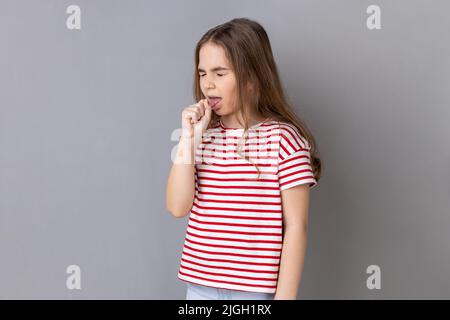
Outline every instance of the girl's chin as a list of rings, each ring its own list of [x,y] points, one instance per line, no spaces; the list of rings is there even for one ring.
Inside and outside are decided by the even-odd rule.
[[[213,110],[211,111],[218,112],[221,108],[221,103],[217,103],[219,104],[211,108]]]

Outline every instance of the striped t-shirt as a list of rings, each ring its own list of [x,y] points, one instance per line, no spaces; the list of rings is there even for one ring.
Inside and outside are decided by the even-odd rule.
[[[310,146],[294,125],[285,122],[271,121],[261,122],[249,128],[248,135],[245,145],[240,143],[241,151],[236,153],[237,144],[245,129],[240,128],[226,128],[221,121],[214,127],[206,130],[202,140],[195,153],[195,197],[190,212],[178,274],[178,278],[184,281],[212,287],[253,292],[276,293],[277,283],[283,236],[281,191],[307,182],[312,189],[317,183],[313,175],[310,159]],[[258,166],[260,173],[259,180],[257,171],[254,164]],[[245,155],[249,160],[243,159]]]

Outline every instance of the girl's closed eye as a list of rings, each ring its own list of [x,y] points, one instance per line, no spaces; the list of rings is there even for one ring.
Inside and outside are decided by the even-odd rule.
[[[221,77],[225,75],[226,74],[216,74],[220,77]],[[200,74],[200,77],[202,77],[206,75],[207,74]]]

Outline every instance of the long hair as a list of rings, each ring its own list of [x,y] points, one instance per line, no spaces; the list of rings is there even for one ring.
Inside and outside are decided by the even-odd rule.
[[[258,22],[245,18],[236,18],[212,28],[205,33],[197,43],[195,51],[195,66],[193,86],[194,100],[198,101],[205,98],[200,87],[197,69],[199,62],[199,53],[202,46],[208,42],[222,47],[236,77],[237,103],[243,119],[244,132],[243,136],[246,140],[249,125],[250,115],[256,112],[262,117],[289,123],[297,128],[302,136],[306,139],[310,147],[310,158],[314,176],[317,181],[321,178],[322,162],[319,156],[315,140],[311,132],[305,124],[295,113],[286,99],[272,51],[270,42],[266,31]],[[213,112],[208,128],[212,128],[218,124],[220,117]],[[255,108],[252,113],[251,108]]]

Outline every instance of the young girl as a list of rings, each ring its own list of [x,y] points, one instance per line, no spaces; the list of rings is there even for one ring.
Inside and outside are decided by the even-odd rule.
[[[167,183],[166,196],[167,209],[175,218],[190,215],[177,278],[187,283],[186,299],[296,299],[300,282],[306,248],[310,188],[315,187],[321,175],[321,161],[317,154],[314,139],[308,129],[296,116],[285,98],[267,34],[261,24],[246,18],[239,18],[212,28],[200,40],[196,46],[194,92],[196,104],[186,107],[182,112],[182,133]]]

